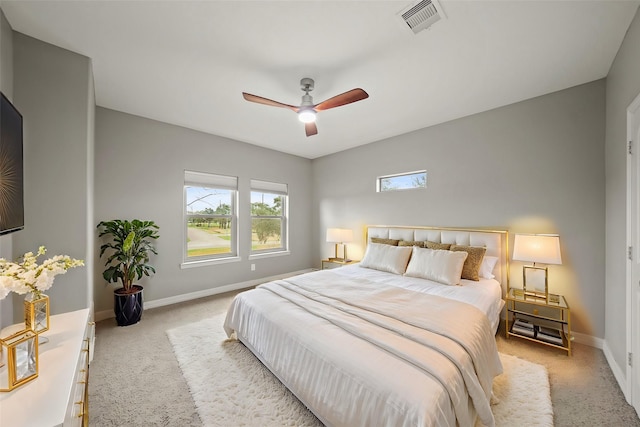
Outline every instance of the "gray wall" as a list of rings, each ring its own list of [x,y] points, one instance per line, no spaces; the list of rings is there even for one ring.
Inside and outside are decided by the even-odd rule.
[[[571,306],[575,331],[597,337],[604,337],[604,210],[605,190],[604,183],[605,81],[594,82],[385,140],[318,159],[313,160],[314,260],[330,255],[333,247],[323,241],[326,227],[347,227],[356,230],[356,243],[349,245],[350,257],[362,256],[363,225],[370,224],[507,227],[511,233],[527,232],[560,234],[563,265],[550,267],[550,287],[552,291],[565,294]],[[429,187],[425,190],[376,193],[376,176],[427,169]],[[521,286],[522,263],[512,262],[512,285]]]
[[[606,89],[606,218],[606,342],[618,366],[625,372],[627,350],[626,345],[627,326],[626,321],[626,204],[627,186],[626,182],[627,140],[626,109],[640,92],[640,16],[637,12],[608,75]]]
[[[311,172],[310,160],[199,132],[99,107],[96,119],[95,183],[95,223],[116,218],[154,220],[160,227],[160,237],[157,242],[158,255],[152,259],[158,273],[150,279],[140,281],[145,288],[145,301],[151,301],[304,269],[311,266]],[[239,254],[243,261],[181,270],[183,229],[183,195],[184,169],[239,177],[239,214],[240,238]],[[290,202],[290,255],[254,260],[247,260],[250,248],[249,182],[252,178],[289,184]],[[112,288],[101,278],[104,260],[97,260],[95,271],[95,298],[97,311],[111,310],[113,305]],[[250,263],[256,263],[256,271],[250,271]]]
[[[8,257],[45,244],[52,253],[67,253],[91,263],[96,254],[95,225],[99,220],[120,217],[147,217],[162,225],[156,276],[145,291],[148,301],[305,268],[331,253],[333,247],[322,240],[327,226],[345,226],[360,234],[365,223],[488,226],[509,227],[512,232],[558,232],[561,236],[564,265],[551,267],[551,288],[566,294],[573,306],[576,330],[606,339],[618,364],[624,367],[626,331],[624,267],[626,178],[625,173],[625,108],[640,91],[640,22],[636,16],[606,82],[606,332],[604,317],[604,273],[605,175],[603,162],[605,131],[605,83],[596,82],[311,161],[265,150],[241,143],[99,108],[96,120],[97,146],[93,156],[93,84],[89,59],[12,32],[3,14],[0,18],[0,89],[12,97],[25,116],[27,175],[27,230],[0,239],[0,255]],[[256,273],[249,270],[246,247],[241,250],[243,262],[180,271],[181,181],[183,168],[239,175],[245,191],[250,177],[289,182],[292,186],[291,256],[257,261]],[[100,276],[102,261],[97,261],[83,273],[78,269],[58,278],[51,292],[54,312],[83,307],[95,289],[98,310],[111,309],[111,292]],[[424,168],[429,172],[429,189],[421,192],[375,194],[375,176]],[[114,162],[127,150],[146,155],[145,143],[153,149],[141,172],[126,172]],[[353,257],[361,255],[362,245],[358,241],[349,248]],[[520,265],[513,263],[512,280],[517,286]],[[1,304],[2,320],[11,306],[9,298]],[[91,171],[96,157],[95,192]],[[136,195],[118,194],[131,186]]]
[[[85,264],[84,274],[86,279],[87,297],[87,306],[94,308],[95,303],[94,292],[94,277],[95,259],[97,256],[95,250],[97,239],[94,222],[95,212],[95,134],[96,108],[95,89],[92,65],[89,69],[87,85],[88,96],[87,97],[87,148],[85,153],[86,159],[86,177],[85,196],[86,216],[84,237],[86,246],[86,254],[84,258]],[[96,313],[92,311],[91,317]]]
[[[0,10],[0,90],[8,99],[13,100],[13,33],[10,25],[1,9]],[[13,323],[13,300],[12,296],[8,296],[0,301],[0,329]],[[0,236],[0,257],[7,259],[13,259],[12,248],[12,235]]]
[[[0,89],[10,100],[13,99],[13,33],[12,28],[5,16],[3,11],[0,8]]]
[[[13,234],[13,253],[19,255],[45,244],[49,255],[65,254],[91,262],[94,248],[89,249],[87,233],[88,222],[91,164],[87,162],[93,143],[92,118],[95,101],[93,95],[91,61],[87,58],[14,31],[14,97],[16,105],[23,115],[24,141],[25,230]],[[88,307],[92,275],[84,268],[76,268],[57,278],[53,286],[47,293],[51,298],[52,314]],[[13,314],[16,321],[20,320],[21,312]]]

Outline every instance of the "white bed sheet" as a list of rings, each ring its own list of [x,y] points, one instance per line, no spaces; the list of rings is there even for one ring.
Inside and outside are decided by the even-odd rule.
[[[462,279],[460,286],[451,286],[420,278],[416,278],[394,274],[373,269],[362,267],[358,264],[353,264],[333,270],[338,274],[353,278],[358,277],[363,277],[376,282],[420,292],[439,296],[470,304],[481,310],[488,318],[494,333],[497,331],[504,302],[502,298],[502,288],[499,282],[494,279],[481,279],[477,281]]]
[[[236,332],[238,336],[283,383],[328,426],[369,426],[373,425],[414,426],[455,426],[463,420],[465,425],[472,425],[476,411],[459,374],[460,370],[468,372],[469,357],[460,352],[451,360],[434,350],[439,347],[418,347],[396,334],[379,328],[373,332],[376,337],[387,340],[395,348],[425,357],[437,366],[445,366],[455,359],[467,367],[441,371],[445,379],[430,375],[389,351],[380,351],[379,346],[355,337],[333,322],[314,315],[304,307],[259,287],[255,290],[239,294],[230,307],[225,324],[226,333]],[[423,279],[407,278],[356,266],[332,270],[334,281],[340,282],[339,277],[355,279],[364,277],[369,281],[426,292],[429,288],[453,300],[482,301],[487,308],[492,305],[483,297],[484,291],[466,292],[445,285],[431,284]],[[484,335],[483,345],[493,344],[493,352],[483,350],[483,357],[498,359],[493,336],[488,336],[489,322],[479,312],[474,321],[469,321],[463,316],[454,316],[444,321],[449,329]],[[490,393],[490,388],[486,386],[486,376],[499,374],[494,360],[493,364],[483,365],[479,372],[485,376],[484,393]],[[359,329],[357,318],[345,322]],[[414,308],[412,319],[423,311]],[[447,388],[455,390],[453,397],[447,392]],[[484,413],[490,413],[486,399]],[[441,345],[450,348],[446,338]],[[326,270],[321,276],[330,277]]]

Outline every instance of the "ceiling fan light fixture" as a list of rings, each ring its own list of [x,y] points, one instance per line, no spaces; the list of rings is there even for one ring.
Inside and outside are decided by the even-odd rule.
[[[316,112],[312,109],[301,109],[298,113],[298,117],[301,122],[304,123],[311,123],[315,122],[316,118]]]
[[[312,97],[309,93],[314,87],[314,81],[310,78],[303,78],[300,83],[303,93],[302,102],[299,107],[283,103],[259,96],[244,92],[242,94],[244,99],[247,101],[274,107],[285,108],[293,111],[298,115],[299,121],[305,124],[305,131],[307,138],[318,133],[316,123],[316,113],[349,104],[366,99],[370,96],[362,88],[356,88],[327,99],[319,103],[314,103]]]

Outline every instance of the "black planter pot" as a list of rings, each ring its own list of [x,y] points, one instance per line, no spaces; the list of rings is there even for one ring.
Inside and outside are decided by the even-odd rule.
[[[118,326],[128,326],[139,322],[141,318],[143,310],[143,301],[142,296],[143,287],[138,285],[133,285],[134,293],[123,294],[124,288],[119,288],[114,291],[114,310]]]

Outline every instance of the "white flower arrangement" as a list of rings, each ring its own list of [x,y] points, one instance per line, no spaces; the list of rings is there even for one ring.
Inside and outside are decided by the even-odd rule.
[[[39,296],[53,285],[55,275],[64,274],[70,268],[78,267],[84,265],[83,260],[74,259],[66,255],[57,255],[44,261],[39,266],[36,259],[47,252],[45,246],[40,246],[37,253],[29,252],[25,253],[21,262],[12,262],[0,257],[0,300],[5,298],[10,292],[14,292],[18,294],[23,294],[32,293]]]

